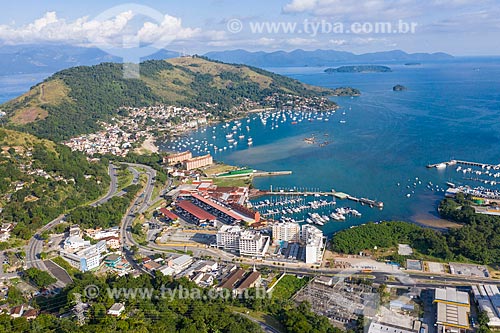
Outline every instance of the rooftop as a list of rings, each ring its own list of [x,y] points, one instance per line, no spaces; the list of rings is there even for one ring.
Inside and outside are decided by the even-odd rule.
[[[435,288],[435,302],[440,302],[453,303],[459,305],[464,305],[469,306],[469,298],[467,293],[458,291],[454,288],[449,287],[445,288]]]
[[[201,220],[216,220],[216,217],[195,205],[191,202],[187,200],[182,200],[177,203],[177,206],[181,208],[197,218]]]

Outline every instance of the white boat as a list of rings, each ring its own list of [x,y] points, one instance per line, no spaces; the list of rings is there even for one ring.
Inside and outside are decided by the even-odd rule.
[[[446,168],[447,164],[446,166],[446,163],[440,163],[436,165],[437,170],[438,169],[442,169]]]

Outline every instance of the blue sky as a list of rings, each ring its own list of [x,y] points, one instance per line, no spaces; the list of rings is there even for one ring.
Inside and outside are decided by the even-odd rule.
[[[360,53],[399,49],[409,52],[446,52],[456,55],[500,55],[500,1],[496,0],[327,0],[264,0],[242,1],[216,0],[186,0],[180,1],[158,0],[128,2],[113,0],[91,0],[79,1],[57,0],[21,0],[3,5],[0,15],[0,44],[9,45],[36,43],[51,43],[106,47],[130,47],[139,44],[150,44],[172,50],[194,53],[242,48],[253,51],[266,51],[302,49],[332,49]]]

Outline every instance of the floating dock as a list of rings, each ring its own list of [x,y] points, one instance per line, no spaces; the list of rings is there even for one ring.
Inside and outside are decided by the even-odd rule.
[[[314,196],[318,197],[323,196],[330,196],[335,197],[342,200],[346,199],[368,205],[371,207],[374,207],[382,209],[384,206],[383,202],[365,198],[358,198],[342,192],[337,192],[333,190],[331,192],[321,191],[302,191],[286,190],[282,189],[277,191],[262,191],[264,190],[259,191],[258,196],[269,195],[274,195],[307,196]]]
[[[292,174],[292,171],[268,171],[270,172],[262,171],[257,171],[253,173],[254,178],[255,177],[259,177],[276,176],[288,175]]]
[[[464,165],[479,167],[483,169],[492,169],[499,170],[500,168],[500,164],[495,165],[493,164],[484,163],[467,161],[459,160],[450,160],[450,161],[433,164],[430,164],[425,167],[430,168],[439,168],[442,166]]]

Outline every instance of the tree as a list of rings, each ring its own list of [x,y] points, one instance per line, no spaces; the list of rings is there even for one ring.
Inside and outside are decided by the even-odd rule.
[[[41,288],[46,287],[56,282],[57,280],[48,273],[44,271],[42,271],[36,268],[32,267],[32,268],[27,269],[24,273],[23,277],[37,286]]]

